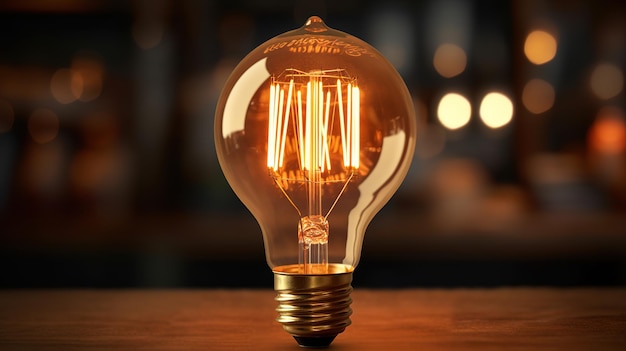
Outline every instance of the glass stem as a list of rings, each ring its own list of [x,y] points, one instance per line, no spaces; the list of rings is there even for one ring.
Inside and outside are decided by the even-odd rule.
[[[322,273],[327,273],[328,261],[328,224],[322,212],[322,173],[324,158],[323,95],[324,97],[322,83],[318,77],[312,76],[310,81],[307,102],[310,106],[306,107],[309,111],[307,125],[310,134],[308,140],[309,144],[307,148],[309,154],[307,192],[308,190],[308,216],[301,218],[299,228],[299,237],[300,263],[305,274]]]
[[[298,234],[299,238],[299,262],[302,268],[302,273],[307,274],[324,274],[328,272],[328,223],[324,217],[319,214],[314,216],[307,216],[300,219]]]

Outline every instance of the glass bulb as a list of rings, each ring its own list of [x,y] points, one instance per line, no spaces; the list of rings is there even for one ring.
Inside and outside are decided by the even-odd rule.
[[[263,234],[267,263],[274,270],[280,323],[305,347],[327,344],[350,323],[350,284],[353,271],[359,261],[365,230],[372,219],[398,188],[405,176],[414,152],[416,125],[412,99],[401,77],[389,62],[374,48],[356,37],[327,27],[319,17],[310,17],[303,27],[277,36],[256,48],[241,61],[225,84],[216,109],[215,136],[218,159],[228,182],[259,223]],[[330,296],[329,308],[318,310],[319,300],[329,298],[321,296]]]

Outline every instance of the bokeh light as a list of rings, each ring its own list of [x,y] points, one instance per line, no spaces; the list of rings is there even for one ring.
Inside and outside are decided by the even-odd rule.
[[[605,107],[599,111],[593,124],[589,132],[589,143],[592,150],[606,154],[617,154],[626,151],[626,122],[623,109],[615,107]]]
[[[449,93],[443,96],[438,105],[437,114],[438,118],[442,125],[448,129],[453,130],[458,129],[466,125],[470,121],[471,113],[471,105],[467,98],[457,93]]]
[[[465,51],[460,47],[454,44],[445,43],[439,46],[435,52],[433,62],[434,67],[439,74],[444,77],[449,78],[459,75],[466,69],[467,57]]]
[[[81,79],[76,81],[80,81],[82,85],[81,93],[78,98],[79,100],[84,102],[91,101],[100,96],[102,90],[104,71],[104,67],[100,58],[92,54],[82,53],[77,55],[72,59],[71,70],[74,72],[78,73]],[[78,87],[73,88],[78,92]]]
[[[534,64],[541,65],[551,61],[556,56],[557,50],[557,39],[551,34],[542,30],[535,30],[528,34],[525,41],[524,48],[524,52],[528,60]]]
[[[522,101],[525,108],[530,112],[534,114],[540,114],[549,110],[553,107],[555,99],[555,91],[552,85],[548,82],[544,80],[535,78],[527,82],[524,87],[522,93]]]
[[[59,129],[59,120],[56,114],[51,110],[43,108],[40,108],[33,111],[28,120],[28,130],[31,137],[36,143],[43,144],[50,142],[57,137]]]
[[[487,126],[494,129],[502,127],[510,123],[513,116],[513,104],[510,98],[503,94],[498,92],[490,92],[483,98],[480,105],[479,114],[482,121]]]
[[[83,79],[79,73],[70,69],[65,68],[59,69],[52,76],[50,84],[50,89],[53,96],[57,101],[63,104],[69,104],[79,99],[83,91]]]
[[[14,111],[10,103],[6,100],[0,99],[0,133],[7,132],[11,130],[14,122]]]
[[[616,96],[623,91],[624,77],[623,71],[615,65],[607,63],[603,63],[596,65],[592,72],[590,82],[591,89],[595,95],[601,99],[607,100]]]

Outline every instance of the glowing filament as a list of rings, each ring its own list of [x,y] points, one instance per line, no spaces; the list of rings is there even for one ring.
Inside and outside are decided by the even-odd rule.
[[[359,155],[360,137],[359,139],[360,131],[360,92],[358,87],[352,87],[352,117],[351,138],[352,144],[350,148],[351,156],[350,166],[355,168],[359,168]]]
[[[327,172],[331,170],[331,155],[340,152],[344,168],[358,169],[359,165],[360,149],[360,92],[354,81],[339,75],[340,70],[320,71],[309,73],[288,69],[289,82],[273,79],[269,93],[268,140],[267,167],[277,173],[285,164],[285,152],[296,152],[298,170]],[[333,146],[338,140],[341,146]],[[286,141],[291,138],[296,141]]]

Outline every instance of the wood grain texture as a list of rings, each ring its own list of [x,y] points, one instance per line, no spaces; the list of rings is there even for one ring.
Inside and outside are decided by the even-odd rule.
[[[332,350],[626,350],[626,289],[526,289],[382,290],[356,290],[353,294],[353,324],[330,345]],[[274,320],[276,316],[273,290],[15,290],[0,292],[0,350],[281,350],[300,350],[297,344]]]

